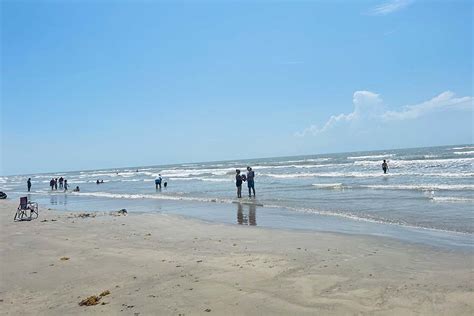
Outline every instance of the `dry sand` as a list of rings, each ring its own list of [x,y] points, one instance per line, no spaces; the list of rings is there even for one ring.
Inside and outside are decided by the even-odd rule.
[[[390,239],[312,232],[276,230],[253,227],[210,223],[159,214],[130,214],[126,216],[112,216],[105,212],[98,212],[95,217],[81,218],[77,214],[40,209],[40,219],[28,222],[12,222],[16,203],[1,200],[0,205],[1,235],[0,260],[1,265],[0,312],[6,315],[55,315],[88,314],[122,315],[333,315],[369,314],[377,315],[474,315],[473,253],[452,252],[405,244]],[[92,295],[97,295],[106,290],[111,291],[94,306],[78,306],[80,301]]]

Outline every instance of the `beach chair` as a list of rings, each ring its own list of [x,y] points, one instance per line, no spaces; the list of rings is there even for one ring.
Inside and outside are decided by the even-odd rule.
[[[18,207],[14,217],[14,221],[19,221],[30,220],[38,218],[39,214],[38,209],[38,205],[36,202],[28,201],[28,197],[20,197],[20,203]]]

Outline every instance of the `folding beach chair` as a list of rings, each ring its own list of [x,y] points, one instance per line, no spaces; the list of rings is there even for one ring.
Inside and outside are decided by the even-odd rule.
[[[28,201],[28,197],[20,197],[20,204],[18,207],[14,217],[14,221],[17,221],[30,220],[38,218],[39,214],[38,209],[38,204],[35,202]]]

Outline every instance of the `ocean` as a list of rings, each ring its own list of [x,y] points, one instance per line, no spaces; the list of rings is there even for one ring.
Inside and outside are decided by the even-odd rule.
[[[286,229],[300,229],[352,234],[361,234],[386,237],[438,247],[459,248],[473,250],[474,218],[474,144],[437,147],[360,152],[213,162],[94,170],[0,177],[0,190],[6,192],[11,200],[26,195],[40,204],[40,208],[51,208],[70,211],[116,210],[125,208],[130,212],[157,212],[197,218],[209,221]],[[250,165],[255,172],[256,198],[248,199],[246,184],[243,185],[243,200],[236,199],[235,169],[245,170]],[[49,179],[65,177],[70,185],[70,192],[50,191]],[[169,186],[160,191],[155,189],[154,180],[160,173]],[[383,158],[388,161],[389,169],[388,174],[384,175],[381,166]],[[28,177],[32,177],[32,191],[27,195],[26,184]],[[80,192],[71,192],[76,186],[80,186]],[[104,180],[104,184],[96,184],[97,179]]]

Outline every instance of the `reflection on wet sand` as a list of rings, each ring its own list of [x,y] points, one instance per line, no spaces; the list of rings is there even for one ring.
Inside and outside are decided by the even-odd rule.
[[[53,205],[57,205],[57,196],[52,194],[50,196],[50,204]]]
[[[53,205],[67,205],[67,194],[61,195],[51,194],[50,197],[50,204]]]
[[[256,205],[251,205],[253,204],[246,205],[245,210],[244,207],[241,203],[237,203],[237,223],[241,225],[248,225],[255,226],[257,225],[256,220]]]

